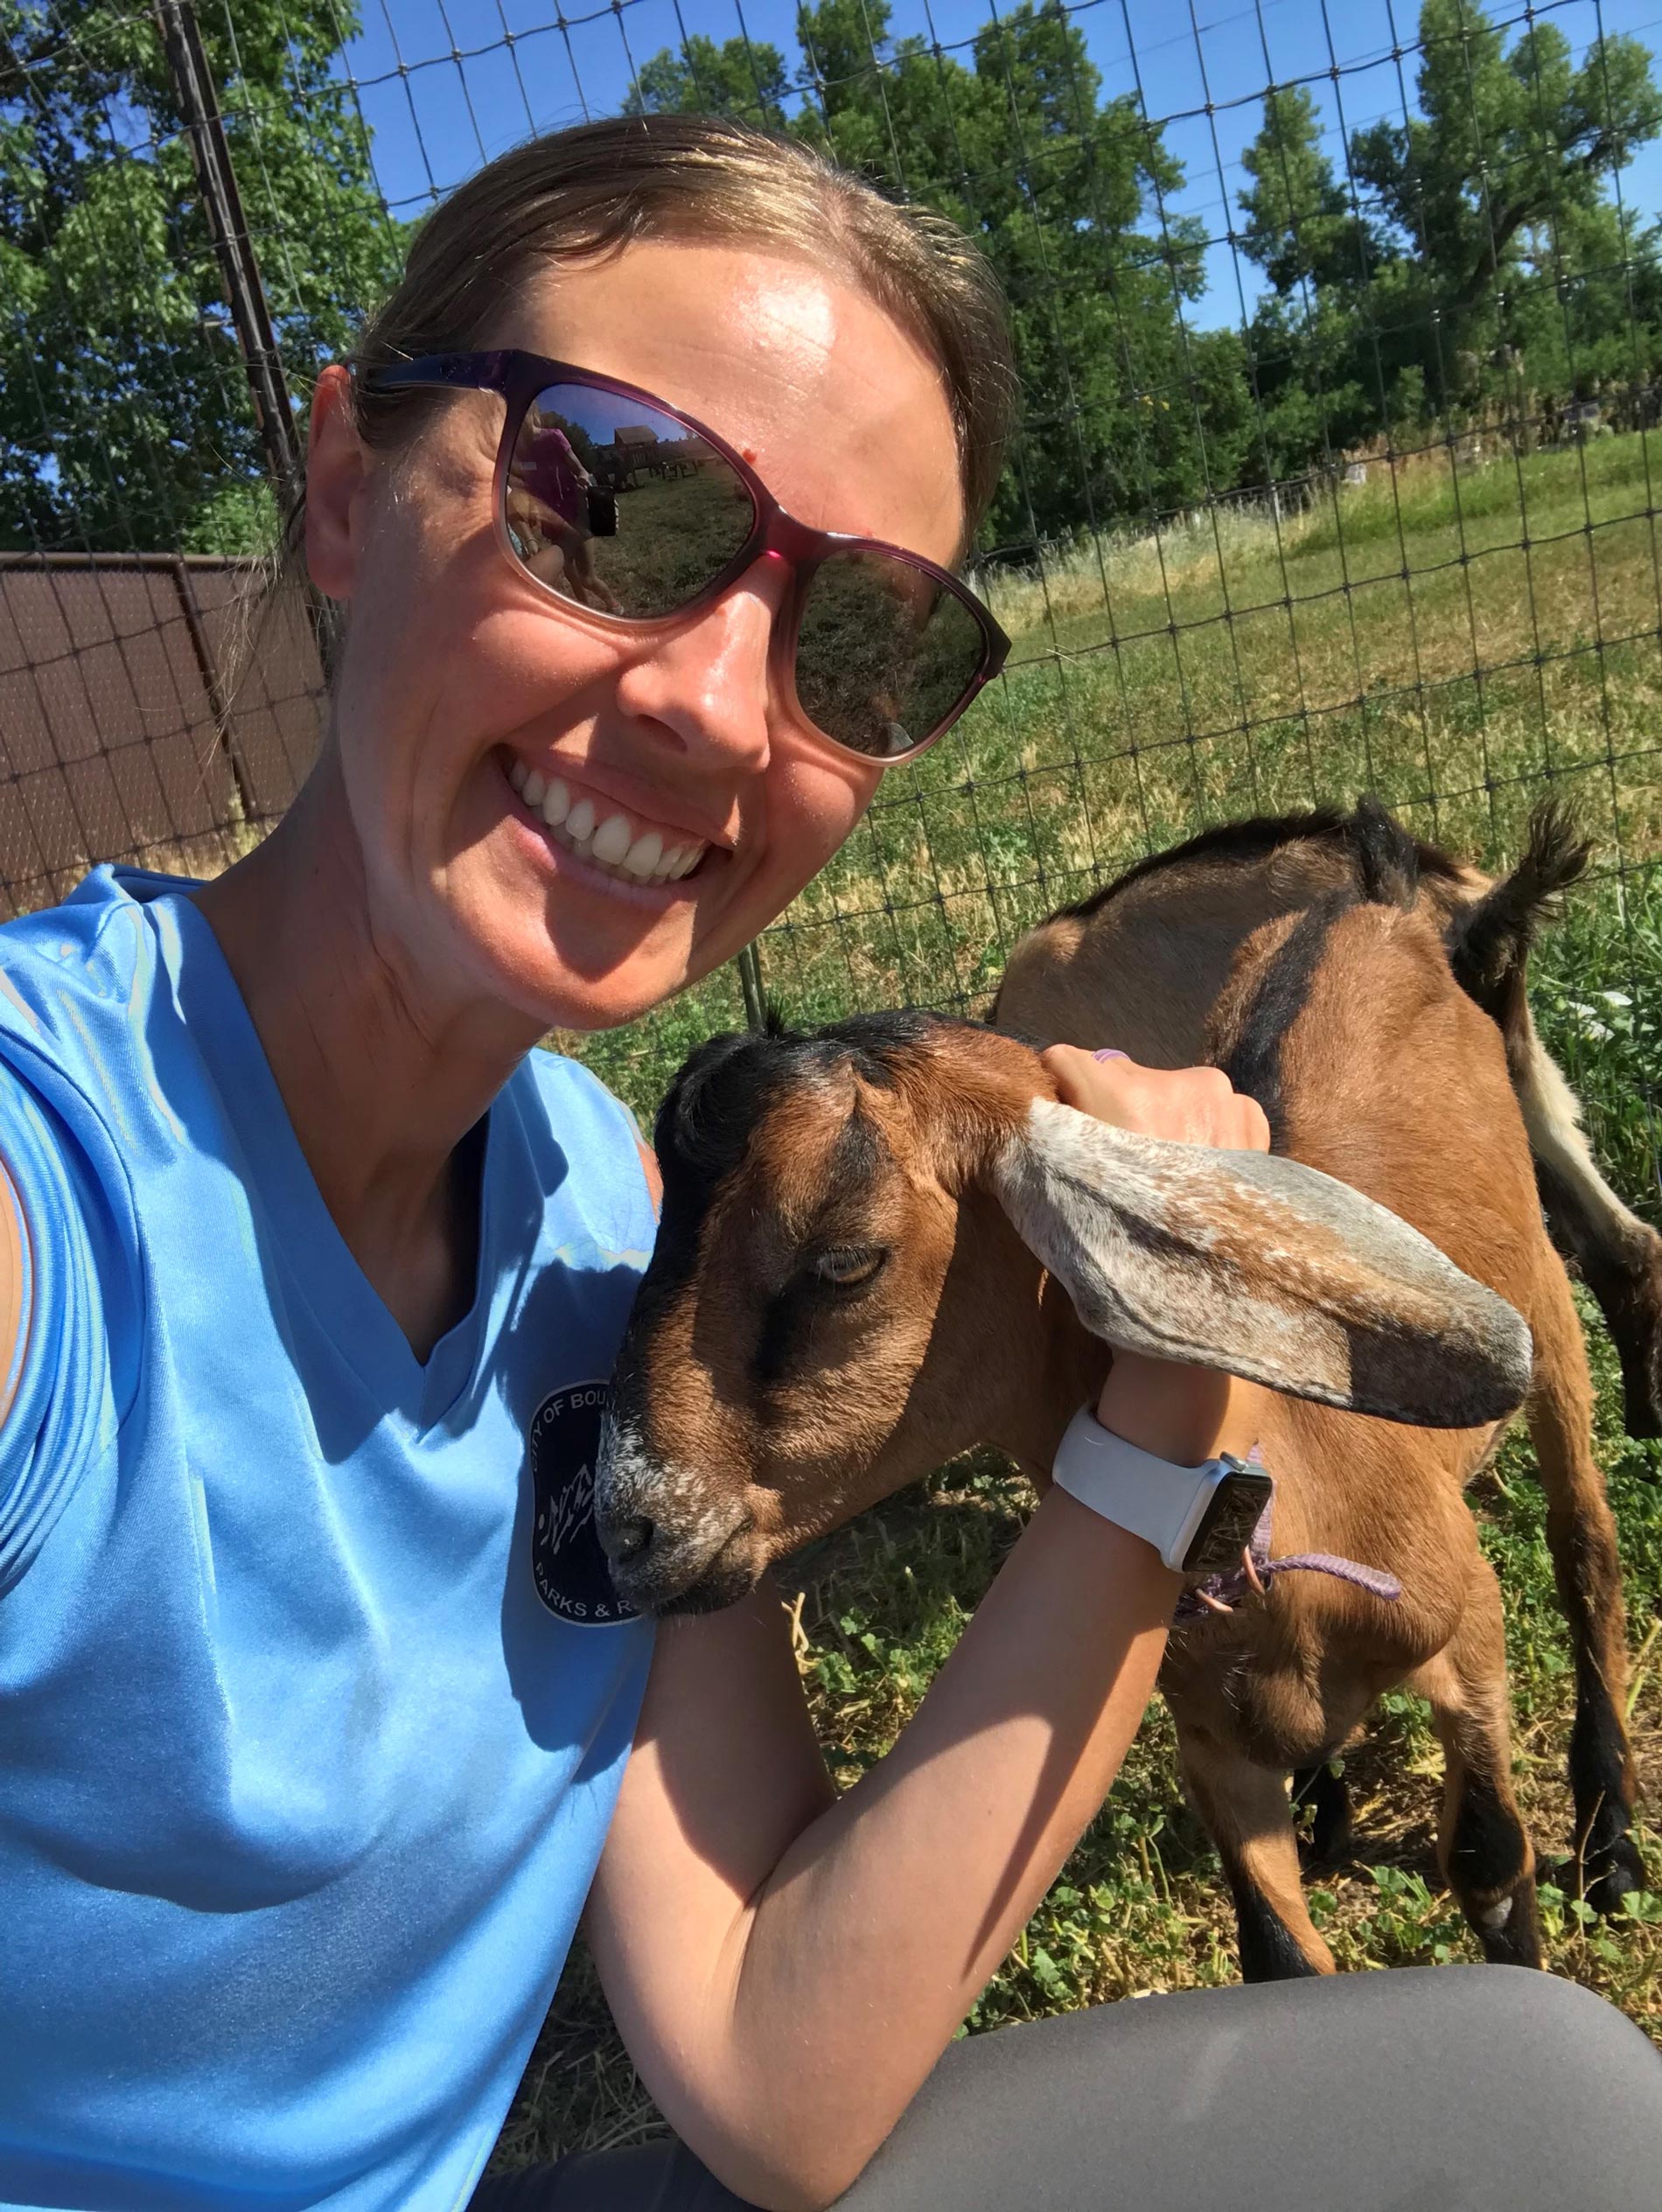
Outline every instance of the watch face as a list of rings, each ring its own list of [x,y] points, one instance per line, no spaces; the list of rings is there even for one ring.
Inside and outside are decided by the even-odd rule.
[[[1236,1462],[1215,1489],[1184,1564],[1184,1573],[1193,1574],[1218,1572],[1238,1564],[1243,1549],[1248,1545],[1274,1488],[1269,1475]]]

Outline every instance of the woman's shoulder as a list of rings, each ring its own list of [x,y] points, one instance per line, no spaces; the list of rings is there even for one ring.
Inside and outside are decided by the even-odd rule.
[[[541,1154],[541,1184],[555,1204],[574,1205],[591,1219],[608,1224],[607,1240],[639,1254],[643,1265],[656,1227],[658,1187],[655,1163],[632,1109],[579,1060],[549,1049],[533,1050],[518,1072],[521,1112],[534,1157]]]
[[[0,926],[0,1269],[5,1274],[3,1358],[9,1388],[0,1415],[0,1592],[22,1572],[93,1459],[109,1448],[134,1398],[146,1299],[132,1171],[144,1144],[138,1060],[148,1029],[156,959],[136,900],[108,869],[98,869],[66,901]]]
[[[606,1133],[614,1141],[626,1136],[632,1143],[639,1139],[639,1125],[631,1108],[580,1059],[544,1045],[528,1055],[521,1071],[553,1117],[573,1124],[583,1123]]]
[[[0,1050],[10,1039],[25,1052],[59,1061],[80,1058],[97,1047],[105,1022],[113,1023],[115,1034],[129,1033],[157,973],[155,948],[145,911],[159,897],[191,889],[189,881],[105,865],[94,869],[65,900],[0,925]]]

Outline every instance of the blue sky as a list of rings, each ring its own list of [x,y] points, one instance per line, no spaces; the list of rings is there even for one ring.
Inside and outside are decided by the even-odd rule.
[[[548,0],[362,0],[363,30],[346,54],[374,140],[381,189],[395,211],[409,215],[528,132],[614,111],[626,97],[634,67],[688,31],[723,40],[741,33],[779,45],[794,65],[794,0],[582,0],[564,16]],[[1257,272],[1222,242],[1245,178],[1239,155],[1259,128],[1266,82],[1312,79],[1336,164],[1342,171],[1343,135],[1383,117],[1399,120],[1414,97],[1414,55],[1393,59],[1393,46],[1415,36],[1417,0],[1087,0],[1072,10],[1109,95],[1141,89],[1149,114],[1169,121],[1164,142],[1184,167],[1187,184],[1169,211],[1200,214],[1212,237],[1207,293],[1193,317],[1201,325],[1237,323],[1258,291]],[[1535,13],[1561,28],[1578,57],[1601,32],[1627,32],[1662,47],[1662,0],[1550,0]],[[937,38],[947,49],[967,41],[994,11],[987,0],[893,0],[892,32]],[[1662,141],[1645,150],[1622,177],[1623,200],[1651,220],[1662,213]]]

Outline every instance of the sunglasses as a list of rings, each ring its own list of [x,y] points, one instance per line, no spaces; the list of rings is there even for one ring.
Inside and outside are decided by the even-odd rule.
[[[914,757],[944,733],[1004,664],[1009,641],[990,614],[958,579],[921,556],[883,542],[809,528],[789,515],[739,454],[696,421],[632,385],[517,350],[430,356],[366,371],[361,382],[371,393],[414,387],[485,389],[502,394],[506,409],[494,482],[497,535],[518,570],[557,598],[600,619],[636,626],[677,620],[715,598],[765,554],[782,555],[792,569],[793,592],[773,635],[779,674],[813,729],[850,754],[890,764]]]

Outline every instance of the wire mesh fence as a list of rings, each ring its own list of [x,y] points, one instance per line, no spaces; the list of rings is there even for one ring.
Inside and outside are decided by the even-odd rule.
[[[1662,464],[1662,266],[1644,181],[1662,108],[1640,25],[1590,0],[1488,14],[1473,0],[1426,0],[1412,24],[1379,0],[1344,11],[1264,0],[1206,19],[1118,0],[1018,4],[829,0],[760,17],[738,0],[621,0],[573,12],[540,0],[446,8],[442,0],[201,0],[193,14],[237,204],[214,218],[203,131],[165,32],[193,11],[92,0],[3,0],[10,59],[0,66],[0,499],[6,572],[56,597],[50,663],[77,654],[66,556],[256,556],[276,534],[267,345],[298,401],[392,275],[411,223],[473,167],[528,132],[618,109],[721,108],[814,140],[896,192],[939,206],[981,239],[1009,292],[1024,381],[1024,421],[974,562],[978,585],[1016,641],[1007,673],[935,751],[887,778],[855,839],[761,941],[767,990],[803,1020],[901,1002],[981,1013],[1020,930],[1157,846],[1222,818],[1379,794],[1422,833],[1491,862],[1514,849],[1529,808],[1548,790],[1569,800],[1599,847],[1582,936],[1603,997],[1562,969],[1561,1046],[1631,1044],[1620,1082],[1645,1093],[1626,1181],[1654,1187],[1648,963],[1656,936],[1662,597],[1655,478]],[[21,833],[38,765],[17,687],[43,681],[16,625],[5,638],[0,855],[13,904],[56,892],[77,860],[177,854],[210,866],[275,818],[314,743],[317,695],[289,611],[283,645],[254,661],[290,778],[239,767],[236,679],[214,660],[199,701],[150,692],[108,739],[156,756],[147,812],[87,778],[52,848]],[[725,971],[633,1029],[581,1047],[639,1105],[699,1036],[745,1019],[739,977]],[[250,326],[237,255],[259,283],[269,339]]]

